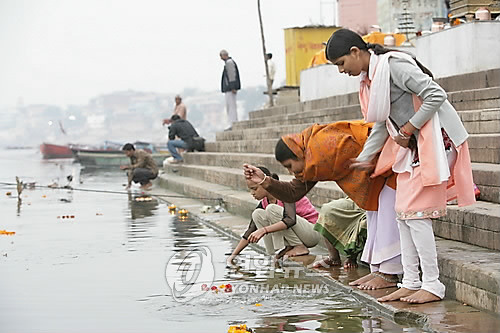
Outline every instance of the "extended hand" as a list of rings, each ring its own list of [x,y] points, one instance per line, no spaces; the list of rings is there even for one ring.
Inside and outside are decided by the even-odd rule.
[[[121,165],[120,168],[121,170],[125,170],[129,168],[129,166],[127,165]]]
[[[394,140],[397,144],[404,148],[408,148],[410,140],[409,138],[407,139],[404,138],[399,135],[395,137]]]
[[[244,164],[243,166],[244,174],[246,179],[258,184],[265,178],[265,175],[262,170],[252,165],[248,164]]]
[[[262,228],[255,231],[248,237],[248,241],[251,243],[257,243],[266,233],[267,232],[263,229],[265,228]]]
[[[358,169],[370,172],[374,170],[375,169],[375,165],[371,162],[373,161],[356,161],[356,159],[351,159],[351,163],[352,162],[349,167],[352,169]]]

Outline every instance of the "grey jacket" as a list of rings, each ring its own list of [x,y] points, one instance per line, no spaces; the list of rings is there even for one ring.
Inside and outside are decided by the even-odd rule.
[[[455,146],[459,146],[468,138],[468,134],[459,117],[457,112],[449,102],[445,91],[430,77],[421,71],[421,69],[408,61],[400,58],[390,58],[389,62],[391,82],[390,87],[391,108],[390,113],[390,117],[400,128],[408,121],[419,130],[437,112],[440,120],[440,124],[445,130]],[[357,160],[360,161],[371,161],[379,151],[381,151],[388,136],[389,136],[385,122],[376,122]],[[415,94],[423,99],[423,103],[417,113],[414,110],[412,95]],[[418,141],[418,130],[414,133]]]
[[[225,62],[224,69],[222,74],[221,85],[221,90],[223,93],[234,90],[240,90],[241,86],[240,81],[239,71],[237,66],[235,62],[232,58],[228,58]]]

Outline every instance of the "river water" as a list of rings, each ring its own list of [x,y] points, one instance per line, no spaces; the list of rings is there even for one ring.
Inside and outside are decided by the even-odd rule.
[[[281,269],[275,269],[256,253],[247,249],[244,253],[258,259],[259,264],[244,264],[238,269],[225,268],[225,257],[236,244],[235,240],[220,234],[201,223],[170,214],[166,203],[153,197],[151,201],[135,201],[142,195],[136,190],[129,194],[90,192],[40,188],[24,190],[19,201],[14,186],[0,185],[0,230],[14,231],[16,235],[0,235],[0,332],[226,332],[231,325],[245,324],[258,332],[422,332],[416,328],[400,326],[374,313],[350,296],[337,291],[313,278],[287,276]],[[44,161],[36,150],[3,150],[0,162],[0,182],[13,182],[18,175],[23,181],[44,185],[52,184],[65,185],[70,174],[81,181],[71,184],[76,188],[123,192],[126,179],[122,171],[110,169],[82,169],[70,160]],[[191,279],[185,276],[173,276],[172,270],[186,264],[186,259],[200,258],[200,248],[209,257],[211,276],[209,281],[197,280],[186,294],[176,295],[171,283]],[[217,291],[201,292],[202,281],[210,287],[231,284],[232,292]]]

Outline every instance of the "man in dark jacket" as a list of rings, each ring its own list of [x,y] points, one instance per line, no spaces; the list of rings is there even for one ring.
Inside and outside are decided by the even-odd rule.
[[[227,130],[231,129],[233,123],[238,121],[236,100],[237,90],[240,90],[241,86],[238,68],[235,62],[228,54],[227,50],[220,50],[220,57],[225,63],[221,83],[221,91],[225,94],[226,106],[226,110],[229,120],[231,124]]]
[[[170,120],[171,124],[169,128],[169,140],[167,144],[169,152],[171,153],[171,158],[166,159],[170,163],[178,163],[183,161],[182,156],[178,153],[177,148],[187,149],[189,151],[197,150],[202,152],[204,149],[204,139],[200,137],[197,132],[194,128],[189,121],[183,119],[178,115],[173,115]],[[176,140],[176,137],[181,138]]]

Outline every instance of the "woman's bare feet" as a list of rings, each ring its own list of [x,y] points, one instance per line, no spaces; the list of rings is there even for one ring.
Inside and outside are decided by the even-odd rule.
[[[343,266],[345,270],[346,269],[357,268],[358,266],[357,262],[357,258],[348,257],[345,261]]]
[[[408,296],[404,297],[403,296],[400,300],[404,302],[419,304],[427,303],[430,302],[439,301],[442,299],[437,296],[433,294],[432,293],[422,289],[421,289],[416,292]]]
[[[417,292],[415,291],[417,290],[412,290],[405,288],[400,288],[392,293],[383,297],[378,298],[377,301],[381,302],[394,301],[400,300],[402,298],[407,297]]]
[[[386,274],[378,272],[372,274],[373,278],[366,282],[359,284],[358,288],[362,290],[372,290],[388,288],[392,287],[396,287],[399,280],[398,279],[397,275]]]
[[[292,246],[286,246],[286,247],[279,251],[277,255],[276,254],[276,259],[281,259],[287,252],[293,248]]]
[[[369,281],[370,280],[374,278],[374,276],[372,274],[368,274],[356,280],[349,283],[350,286],[357,286],[364,283]]]
[[[293,257],[305,255],[309,254],[309,250],[308,249],[305,245],[301,244],[301,245],[294,246],[294,247],[285,253],[285,255],[289,257]]]
[[[341,262],[340,259],[336,260],[329,257],[327,257],[315,262],[314,262],[312,267],[315,268],[327,268],[335,266],[341,266]]]

